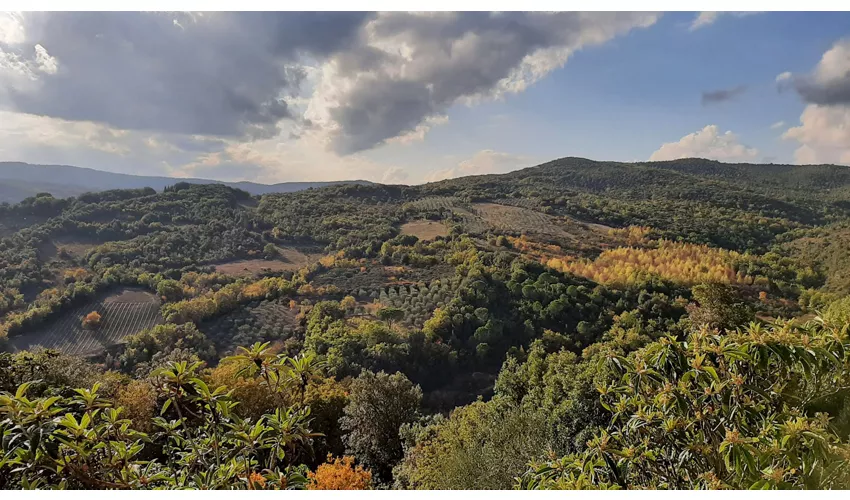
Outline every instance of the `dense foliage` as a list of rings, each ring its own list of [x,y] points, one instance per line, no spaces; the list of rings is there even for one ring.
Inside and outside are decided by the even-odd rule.
[[[0,205],[0,351],[0,422],[0,488],[292,488],[325,489],[414,488],[846,488],[850,407],[847,225],[850,221],[850,176],[845,168],[735,165],[699,160],[627,164],[567,158],[504,175],[467,177],[419,186],[343,185],[256,197],[225,186],[178,183],[163,190],[117,190],[58,199],[44,192],[15,205]],[[85,359],[37,346],[54,335],[95,348]]]

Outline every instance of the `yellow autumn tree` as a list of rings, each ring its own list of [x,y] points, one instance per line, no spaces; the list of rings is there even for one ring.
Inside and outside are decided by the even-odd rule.
[[[707,282],[734,284],[753,284],[752,278],[734,270],[733,262],[743,257],[737,252],[695,244],[660,240],[657,246],[652,248],[620,247],[602,252],[595,260],[551,258],[546,262],[549,266],[560,271],[579,275],[600,283],[609,284],[630,285],[638,283],[652,275],[674,282],[685,285]]]
[[[132,423],[132,428],[142,432],[149,432],[153,430],[153,425],[152,420],[157,414],[157,396],[155,388],[146,380],[133,380],[127,385],[120,388],[116,398],[116,405],[124,409],[122,417],[130,419]]]

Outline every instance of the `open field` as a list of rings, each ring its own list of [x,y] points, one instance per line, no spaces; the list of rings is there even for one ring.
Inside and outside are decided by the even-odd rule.
[[[84,257],[88,251],[99,245],[96,243],[85,243],[81,242],[57,240],[55,244],[58,251],[65,250],[65,252],[75,257]]]
[[[421,240],[425,241],[434,239],[439,236],[448,236],[448,231],[445,225],[439,222],[421,220],[419,221],[414,221],[403,224],[400,229],[402,234],[415,236]]]
[[[125,289],[105,296],[98,300],[84,304],[62,314],[33,332],[10,338],[14,350],[27,350],[38,345],[73,355],[91,355],[102,351],[108,347],[119,343],[127,336],[152,327],[162,321],[159,310],[159,301],[153,294],[133,289]],[[93,311],[98,311],[102,316],[100,329],[93,331],[81,328],[82,317]]]
[[[215,271],[222,273],[240,277],[252,276],[267,272],[295,271],[319,260],[323,256],[320,254],[308,254],[290,247],[278,247],[280,258],[279,260],[252,259],[240,260],[215,265]]]

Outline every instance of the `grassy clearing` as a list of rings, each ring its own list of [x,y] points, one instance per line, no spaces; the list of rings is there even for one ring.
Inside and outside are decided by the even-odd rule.
[[[215,271],[239,277],[255,276],[267,272],[295,271],[315,262],[319,260],[322,255],[318,254],[307,254],[290,247],[278,247],[280,258],[275,260],[255,259],[248,259],[222,263],[215,266]]]
[[[439,222],[420,220],[422,221],[414,221],[403,224],[400,229],[402,234],[415,236],[421,240],[428,241],[440,236],[444,237],[448,235],[448,231],[445,225]]]
[[[92,249],[98,246],[96,243],[87,243],[71,241],[56,241],[55,246],[60,253],[63,249],[68,254],[77,257],[83,257]]]

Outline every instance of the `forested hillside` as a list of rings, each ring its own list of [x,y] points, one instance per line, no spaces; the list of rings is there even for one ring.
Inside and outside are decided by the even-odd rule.
[[[0,162],[0,203],[16,203],[40,193],[49,193],[58,198],[65,198],[91,192],[97,192],[115,189],[136,189],[148,187],[160,190],[174,183],[175,179],[168,177],[146,176],[116,173],[65,165],[36,165],[18,162]],[[195,184],[220,184],[244,190],[256,195],[271,193],[284,193],[336,184],[347,184],[351,183],[370,184],[365,181],[313,182],[286,182],[268,185],[254,182],[226,182],[203,179],[187,178],[180,181]]]
[[[466,177],[418,186],[338,185],[296,192],[255,195],[229,186],[176,183],[159,191],[146,187],[57,198],[45,193],[0,206],[0,348],[0,488],[464,489],[469,488],[850,488],[850,250],[850,169],[838,166],[736,165],[698,159],[632,164],[565,158],[509,174]]]

